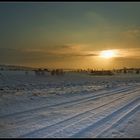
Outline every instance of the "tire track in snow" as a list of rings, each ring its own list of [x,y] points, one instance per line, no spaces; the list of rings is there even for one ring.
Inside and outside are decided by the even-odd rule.
[[[68,118],[63,120],[63,121],[58,122],[52,125],[48,126],[42,128],[26,134],[19,137],[27,138],[25,137],[30,137],[31,135],[31,137],[35,135],[40,135],[40,136],[43,134],[39,134],[43,132],[43,131],[47,132],[45,131],[50,131],[50,134],[53,130],[51,129],[54,129],[54,131],[60,128],[61,127],[66,127],[64,126],[69,124],[70,125],[74,122],[84,117],[85,116],[87,116],[88,112],[90,115],[91,111],[93,111],[100,108],[101,107],[105,107],[106,105],[110,105],[111,102],[115,102],[117,100],[122,99],[122,97],[118,99],[116,99],[110,102],[97,107],[93,109],[88,110],[81,113]]]
[[[77,122],[71,124],[66,126],[61,129],[56,130],[56,132],[53,132],[47,135],[44,135],[43,138],[47,137],[52,138],[57,137],[55,138],[59,137],[58,138],[62,137],[63,138],[67,137],[71,137],[71,135],[75,134],[76,132],[84,128],[85,128],[86,125],[90,126],[93,122],[95,119],[95,118],[100,118],[102,117],[102,113],[106,111],[107,110],[109,109],[104,109],[103,112],[96,113],[92,115],[88,116],[87,117],[77,121]],[[96,119],[95,123],[97,120],[99,119]],[[73,139],[74,137],[72,135]],[[84,135],[83,137],[85,137]],[[82,133],[83,135],[83,132]]]
[[[82,129],[70,137],[75,138],[82,137],[86,137],[86,134],[91,132],[94,133],[95,129],[97,129],[99,126],[104,124],[117,115],[123,112],[124,110],[124,113],[126,109],[131,109],[129,113],[128,111],[128,115],[127,113],[123,115],[120,119],[121,122],[124,117],[125,119],[125,115],[127,115],[127,116],[136,111],[140,108],[140,103],[139,105],[140,97],[138,98],[137,98],[133,100],[127,104],[120,108],[107,115],[107,116],[101,119],[100,119],[96,122],[90,125],[89,126]],[[136,106],[133,108],[133,107],[135,104]]]
[[[100,138],[101,137],[110,130],[116,127],[124,121],[124,119],[128,119],[130,117],[139,110],[140,110],[140,104],[137,105],[129,111],[124,114],[124,115],[120,117],[115,121],[108,127],[102,130],[103,131],[95,135],[95,137]]]
[[[120,90],[118,91],[113,93],[109,92],[106,94],[99,95],[92,97],[90,97],[84,100],[83,98],[83,100],[78,102],[77,100],[76,104],[74,101],[74,103],[70,103],[70,105],[68,104],[69,105],[65,104],[67,105],[64,104],[64,108],[66,106],[73,106],[74,104],[74,106],[78,104],[81,104],[82,103],[91,101],[96,100],[103,97],[107,97],[115,94],[122,94],[120,93],[128,91],[132,88],[128,89]],[[134,91],[134,90],[133,89],[133,91]],[[136,91],[137,91],[137,90],[136,89]],[[110,94],[109,95],[109,93],[110,93]]]
[[[106,106],[110,106],[112,102],[114,105],[114,102],[122,99],[128,94],[130,94],[130,92],[126,94],[125,94],[120,97],[116,99],[106,103],[94,108],[95,109],[91,109],[89,110],[74,116],[64,120],[57,123],[56,124],[41,128],[41,129],[36,130],[32,132],[30,132],[24,135],[20,136],[21,137],[34,137],[34,135],[37,136],[35,135],[40,136],[42,136],[43,131],[46,131],[43,133],[50,131],[49,134],[53,131],[58,130],[59,130],[61,126],[63,130],[65,127],[65,126],[69,125],[73,125],[71,124],[75,123],[81,119],[83,120],[84,118],[88,116],[89,118],[89,114],[90,115],[94,114],[92,113],[91,112],[96,110],[100,108],[102,108]]]
[[[25,112],[26,113],[35,113],[33,112],[38,113],[35,111],[39,111],[50,107],[55,107],[62,106],[62,105],[66,106],[66,104],[70,104],[70,106],[73,102],[73,104],[76,103],[74,104],[79,104],[85,100],[87,99],[88,101],[88,99],[91,100],[90,98],[92,98],[92,97],[97,99],[98,98],[99,98],[103,95],[109,94],[113,92],[113,94],[119,93],[122,92],[127,91],[136,87],[138,86],[136,84],[135,86],[131,87],[133,86],[129,86],[126,88],[125,89],[121,87],[120,89],[110,90],[112,91],[106,91],[100,94],[98,94],[98,91],[96,95],[90,95],[90,96],[79,99],[74,100],[66,102],[64,102],[48,106],[45,106],[41,107],[28,110],[22,111],[23,112],[18,112],[10,114],[4,115],[5,116],[0,116],[0,119],[4,118],[11,117],[18,115],[21,115],[26,116]],[[117,92],[114,92],[115,91]],[[77,103],[78,102],[80,103]]]
[[[46,112],[47,110],[48,109],[49,111],[49,108],[44,107],[46,108],[40,108],[40,110],[35,111],[34,109],[34,112],[30,112],[25,112],[25,114],[21,113],[22,114],[18,113],[20,114],[15,114],[11,116],[7,116],[11,118],[15,117],[14,118],[15,121],[13,122],[20,122],[18,123],[23,122],[28,119],[31,119],[32,122],[32,119],[39,119],[39,118],[38,116],[33,116],[33,114],[34,113],[34,115],[39,115],[37,114],[45,109]],[[80,100],[79,102],[74,103],[76,102],[71,102],[71,104],[67,104],[70,106],[75,105],[79,104],[78,105],[82,103],[87,102],[94,100],[98,100],[96,99],[100,98],[113,95],[114,94],[119,94],[125,91],[127,91],[131,88],[133,87],[128,87],[126,88],[124,90],[124,87],[121,91],[121,89],[117,90],[113,90],[113,91],[119,91],[117,92],[113,92],[113,93],[111,92],[112,90],[111,91],[109,92],[106,92],[102,94],[92,95],[89,99],[89,96],[87,100],[87,98],[82,99],[82,101]],[[30,117],[29,118],[30,113],[32,113],[32,116]],[[4,119],[7,118],[5,115]],[[64,106],[66,106],[65,103]],[[112,93],[110,94],[108,93]],[[105,96],[102,96],[103,95]]]
[[[129,91],[130,88],[129,88],[122,90],[120,92],[120,90],[117,92],[112,93],[111,91],[111,94],[109,94],[110,92],[107,93],[106,91],[107,94],[103,94],[103,96],[102,95],[92,96],[92,98],[87,98],[89,99],[86,98],[85,100],[85,98],[79,101],[79,100],[76,102],[71,102],[70,104],[66,104],[66,106],[64,103],[63,107],[67,106],[71,106],[70,107],[74,105],[79,105],[79,104],[91,101],[96,100],[100,98],[114,95],[115,94],[122,94],[122,92],[126,91],[124,92]],[[33,117],[31,116],[30,118],[28,114],[22,114],[24,115],[20,114],[18,114],[21,116],[17,116],[18,121],[15,122],[23,122],[27,119],[32,119],[30,120],[37,118],[35,119],[39,119],[38,115],[37,117]],[[34,115],[38,114],[40,111],[43,111],[45,109],[46,111],[46,107],[41,110],[41,109],[40,108],[39,112],[36,112],[35,111]],[[21,119],[24,117],[26,119]],[[135,90],[138,91],[138,89]],[[12,117],[14,116],[9,116]],[[31,113],[30,111],[29,113]]]
[[[35,120],[35,124],[37,121]],[[130,94],[130,92],[128,93],[127,94]],[[22,129],[21,127],[18,128]],[[131,93],[133,93],[133,91]],[[124,93],[122,93],[124,95]],[[40,120],[40,122],[42,121]],[[33,118],[33,119],[35,119]],[[132,87],[133,88],[133,87]],[[125,93],[126,94],[126,93]],[[80,115],[80,114],[79,114]],[[22,116],[21,116],[22,117]],[[31,120],[32,121],[32,120]],[[55,125],[55,124],[54,124]],[[24,127],[24,126],[23,127]],[[7,132],[8,132],[8,131]]]
[[[39,124],[43,121],[49,121],[47,119],[42,117],[43,116],[38,115],[38,116],[33,117],[35,116],[31,117],[33,116],[30,117],[29,115],[29,118],[26,117],[20,121],[16,121],[16,123],[14,120],[14,124],[15,123],[17,124],[15,125],[20,124],[20,126],[17,126],[16,129],[19,128],[21,128],[21,130],[24,123],[24,128],[26,124],[30,124],[31,127],[33,124]],[[54,122],[52,119],[52,124],[55,123],[60,122],[58,121],[62,121],[62,119],[58,119],[60,118],[56,119]],[[131,94],[129,93],[124,93],[126,94],[122,93],[123,95],[127,94]],[[13,128],[8,128],[9,132],[10,130],[11,129]],[[68,118],[70,117],[64,117],[64,119]],[[118,96],[118,94],[115,95]],[[71,116],[73,116],[72,114]]]
[[[116,92],[108,95],[106,95],[97,97],[88,99],[86,100],[75,103],[72,103],[68,106],[73,106],[74,104],[74,106],[78,104],[78,105],[82,103],[89,102],[90,101],[99,99],[99,98],[111,96],[115,94],[116,94]],[[125,95],[126,94],[130,94],[136,91],[139,91],[139,89],[135,89],[137,90],[133,90],[133,92],[131,92],[123,94],[124,91],[118,92],[117,93],[117,94],[121,94]],[[39,117],[37,116],[35,117],[33,117],[27,118],[29,120],[35,119],[39,119]],[[16,122],[24,122],[24,120],[26,120],[26,118],[19,121]],[[126,91],[129,89],[125,90]]]

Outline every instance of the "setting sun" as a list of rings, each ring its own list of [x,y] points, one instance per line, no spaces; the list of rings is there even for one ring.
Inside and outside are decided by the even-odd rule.
[[[101,57],[108,59],[116,56],[116,52],[112,50],[104,50],[106,51],[102,51],[100,54],[100,58]]]

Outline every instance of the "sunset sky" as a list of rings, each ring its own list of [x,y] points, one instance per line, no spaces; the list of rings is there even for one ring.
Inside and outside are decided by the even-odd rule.
[[[140,2],[18,2],[0,2],[0,64],[22,65],[27,66],[37,67],[58,68],[84,68],[107,69],[129,67],[140,67]],[[100,56],[103,50],[111,50],[116,53],[114,56],[108,59]]]

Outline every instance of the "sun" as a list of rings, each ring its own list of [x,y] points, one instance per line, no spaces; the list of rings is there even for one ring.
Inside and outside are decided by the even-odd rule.
[[[111,58],[116,56],[116,52],[113,50],[104,50],[106,51],[101,51],[101,52],[99,56],[107,59]]]

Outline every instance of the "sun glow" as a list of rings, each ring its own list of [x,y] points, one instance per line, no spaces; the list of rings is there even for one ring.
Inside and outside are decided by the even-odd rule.
[[[106,51],[101,51],[100,55],[98,56],[108,59],[114,57],[116,57],[116,51],[112,50],[104,50]]]

